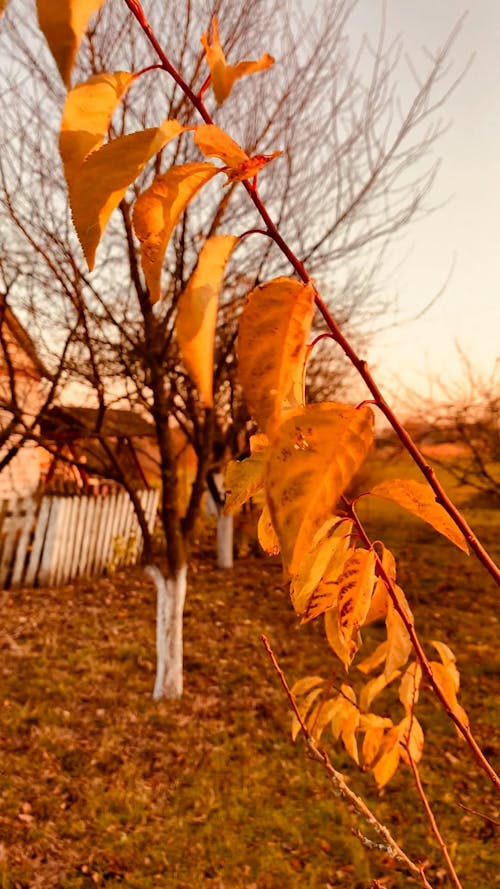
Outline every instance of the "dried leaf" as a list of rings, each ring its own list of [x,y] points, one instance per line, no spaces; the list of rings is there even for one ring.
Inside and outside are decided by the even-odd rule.
[[[394,479],[382,483],[374,487],[369,493],[395,503],[422,519],[447,538],[468,555],[469,550],[465,538],[443,507],[436,502],[434,493],[429,486],[411,479]]]
[[[227,175],[227,184],[253,178],[264,166],[282,153],[278,151],[268,155],[259,154],[251,157],[223,130],[214,124],[203,124],[196,127],[194,138],[195,143],[206,157],[218,157],[226,164],[222,169]]]
[[[273,523],[279,539],[285,567],[292,575],[297,573],[317,531],[332,514],[340,496],[363,461],[371,446],[373,415],[369,407],[357,409],[334,402],[307,406],[292,412],[279,428],[271,447],[266,482],[266,490]]]
[[[246,403],[252,416],[266,433],[272,437],[279,423],[285,397],[290,393],[290,381],[298,364],[303,358],[314,310],[314,291],[312,287],[289,277],[278,277],[254,289],[249,295],[239,322],[238,339],[239,377]]]
[[[216,235],[206,240],[200,253],[196,267],[179,299],[176,322],[176,334],[183,361],[191,378],[197,386],[202,401],[206,407],[213,407],[213,358],[218,299],[227,262],[232,251],[239,240],[236,236],[224,235]]]
[[[369,606],[375,579],[375,555],[372,550],[357,549],[345,563],[340,577],[338,581],[339,589],[338,605],[339,621],[339,632],[346,642],[352,639],[364,622]]]
[[[345,520],[335,516],[327,520],[318,531],[312,542],[312,548],[304,558],[297,573],[292,579],[290,588],[292,603],[296,612],[309,619],[314,606],[315,591],[324,578],[329,585],[336,580],[342,569],[350,544],[350,536],[353,524],[351,520]],[[335,604],[338,593],[337,589],[335,601],[330,602],[329,608]]]
[[[207,31],[202,37],[201,42],[205,51],[206,60],[211,72],[211,84],[217,104],[222,104],[229,95],[236,80],[244,76],[261,71],[271,66],[274,62],[273,57],[266,53],[256,61],[242,61],[233,66],[227,64],[220,42],[217,17],[213,16],[212,21],[212,39]]]
[[[104,0],[47,0],[37,0],[37,8],[39,25],[44,34],[52,54],[65,84],[68,85],[72,68],[80,42],[90,19],[98,11]]]
[[[189,203],[206,183],[218,172],[218,168],[210,163],[191,163],[172,167],[165,173],[156,176],[151,186],[140,195],[135,203],[133,215],[133,225],[135,233],[141,244],[141,262],[152,303],[160,298],[161,271],[165,252],[173,230],[181,215]]]

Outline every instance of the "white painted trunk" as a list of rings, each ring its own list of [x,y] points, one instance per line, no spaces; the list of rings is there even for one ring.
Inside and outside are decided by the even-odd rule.
[[[167,699],[172,700],[180,698],[183,692],[183,615],[186,592],[187,576],[187,567],[185,564],[174,577],[166,578],[156,566],[147,566],[145,570],[153,579],[157,594],[157,621],[156,626],[157,668],[153,694],[153,700]]]
[[[217,519],[217,567],[223,569],[229,569],[233,568],[233,545],[234,517],[231,515],[224,515],[220,514]]]

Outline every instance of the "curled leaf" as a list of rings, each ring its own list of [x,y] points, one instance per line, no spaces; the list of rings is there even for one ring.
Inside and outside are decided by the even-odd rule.
[[[196,127],[194,139],[195,143],[206,157],[218,157],[226,164],[222,169],[227,175],[227,184],[253,178],[266,165],[275,158],[282,154],[281,150],[268,154],[259,154],[251,157],[224,131],[214,124],[203,124]]]
[[[211,84],[217,104],[222,104],[229,95],[236,80],[244,76],[261,71],[271,66],[274,62],[274,58],[267,53],[261,56],[259,60],[253,61],[242,61],[233,66],[227,64],[220,42],[217,17],[212,18],[212,38],[207,31],[202,37],[201,41],[205,51],[206,60],[211,72]]]
[[[173,230],[179,218],[189,203],[200,190],[219,170],[211,163],[190,163],[183,165],[171,167],[166,173],[156,176],[151,186],[139,195],[134,207],[133,218],[134,231],[141,244],[141,262],[152,303],[160,298],[161,271],[165,252]]]

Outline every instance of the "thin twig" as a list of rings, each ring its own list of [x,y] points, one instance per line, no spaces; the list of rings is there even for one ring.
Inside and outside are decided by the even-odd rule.
[[[428,818],[433,833],[439,845],[453,884],[458,889],[464,889],[457,874],[450,856],[446,843],[443,838],[438,827],[435,817],[423,787],[418,768],[407,744],[402,744],[407,756],[414,778],[417,791]]]
[[[263,634],[261,638],[275,671],[279,678],[287,696],[292,710],[298,720],[308,748],[314,759],[322,764],[329,776],[338,795],[348,802],[357,813],[366,820],[369,824],[384,840],[383,851],[401,863],[415,877],[419,878],[424,889],[432,889],[421,867],[410,859],[392,836],[387,827],[379,821],[363,800],[349,788],[342,774],[334,768],[326,752],[318,748],[304,722],[296,703],[283,671],[279,665],[267,637]],[[354,833],[362,843],[365,839],[360,832]],[[368,840],[367,845],[372,843]]]

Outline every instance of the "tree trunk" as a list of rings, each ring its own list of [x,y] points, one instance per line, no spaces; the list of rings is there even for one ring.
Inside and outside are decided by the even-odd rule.
[[[226,515],[219,513],[217,520],[217,567],[223,569],[229,569],[233,568],[233,540],[234,518],[232,515]]]
[[[156,625],[157,667],[153,695],[155,701],[162,699],[174,700],[180,698],[183,692],[183,614],[187,581],[187,565],[183,565],[174,576],[166,578],[156,566],[148,565],[145,570],[153,580],[157,594],[157,620]]]

